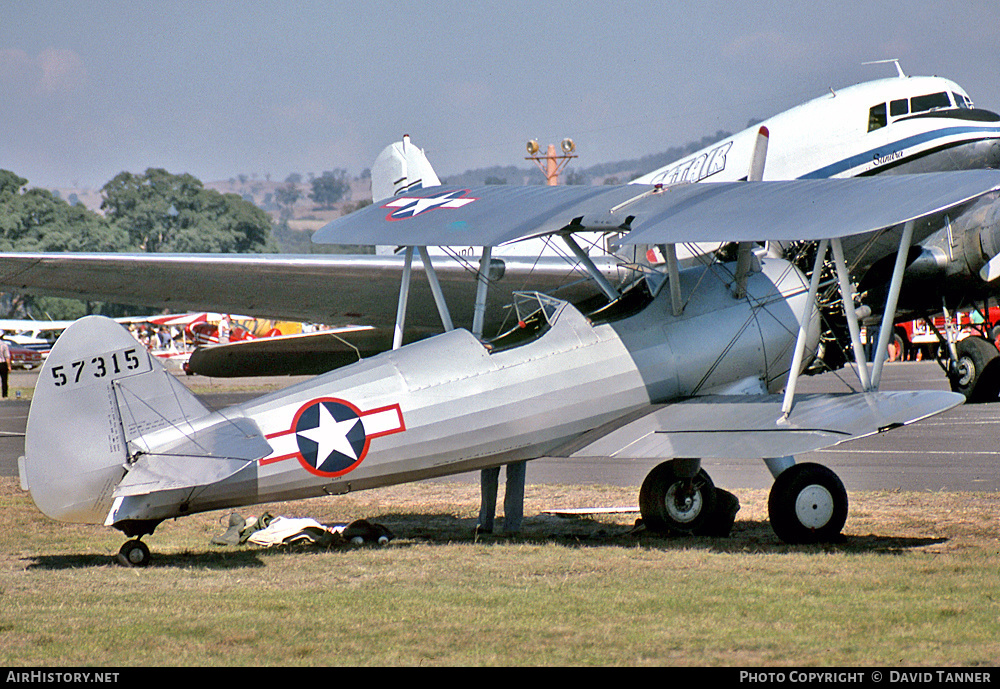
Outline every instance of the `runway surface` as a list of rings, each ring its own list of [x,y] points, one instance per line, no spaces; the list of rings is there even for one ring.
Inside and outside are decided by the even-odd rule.
[[[1000,402],[989,404],[963,405],[930,419],[906,427],[797,457],[798,461],[816,461],[837,471],[848,490],[964,491],[1000,491]],[[528,464],[527,483],[600,484],[638,487],[657,461],[604,460],[594,461],[542,458]],[[185,383],[210,392],[200,395],[209,407],[221,408],[303,379],[297,378],[243,379],[210,379],[180,376]],[[0,400],[0,476],[17,476],[17,457],[23,454],[23,439],[29,403],[21,399]],[[769,489],[773,479],[761,461],[754,460],[710,460],[703,465],[718,486],[726,488]],[[948,390],[948,384],[939,366],[932,361],[887,364],[883,379],[882,390],[929,389]],[[800,380],[800,392],[844,392],[857,388],[857,380],[849,369]],[[13,372],[11,387],[33,388],[35,372]],[[441,481],[479,482],[478,472],[437,479]],[[266,386],[265,390],[246,392],[239,389],[251,386]]]

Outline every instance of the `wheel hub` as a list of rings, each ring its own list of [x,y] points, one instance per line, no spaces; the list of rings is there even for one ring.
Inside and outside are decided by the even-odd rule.
[[[834,499],[830,491],[822,485],[812,484],[800,491],[795,500],[795,513],[800,523],[805,527],[811,529],[818,529],[824,527],[832,518],[834,510]]]
[[[668,515],[678,523],[688,523],[696,519],[701,512],[703,504],[703,499],[700,491],[691,487],[687,487],[680,481],[670,486],[665,497],[665,505]]]
[[[971,382],[975,375],[975,366],[969,357],[963,357],[959,359],[958,366],[958,384],[962,386],[966,386]]]

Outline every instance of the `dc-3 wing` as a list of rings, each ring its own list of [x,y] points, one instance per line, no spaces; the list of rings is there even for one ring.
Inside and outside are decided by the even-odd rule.
[[[427,188],[385,200],[328,224],[314,235],[315,243],[415,246],[493,246],[550,233],[590,230],[629,231],[622,243],[637,244],[785,239],[818,239],[863,234],[943,211],[1000,187],[995,172],[971,171],[876,178],[691,185],[664,188],[635,185],[611,186]],[[396,297],[405,263],[401,256],[309,255],[84,254],[68,253],[0,253],[0,284],[2,288],[74,298],[130,303],[181,310],[211,310],[323,323],[392,327]],[[573,301],[596,291],[560,258],[504,258],[491,269],[490,312],[510,302],[511,291],[528,287]],[[475,269],[452,261],[438,261],[434,268],[456,321],[464,324],[476,286]],[[414,283],[408,328],[429,332],[440,329],[430,293],[423,282]],[[618,267],[597,261],[599,270],[611,281],[621,276]]]

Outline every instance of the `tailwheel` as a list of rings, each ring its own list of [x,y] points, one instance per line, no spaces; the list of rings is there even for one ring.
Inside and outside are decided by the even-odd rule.
[[[148,548],[141,540],[134,539],[127,542],[122,546],[117,555],[117,559],[120,564],[129,567],[144,567],[148,565],[151,556]]]
[[[843,483],[833,471],[824,466],[813,463],[801,463],[788,468],[777,477],[771,489],[768,504],[769,515],[772,527],[777,536],[787,543],[800,544],[832,541],[838,539],[846,520],[848,509],[848,498]]]
[[[693,473],[683,471],[685,465],[673,460],[658,465],[647,476],[640,489],[639,502],[643,523],[647,529],[656,532],[678,531],[688,533],[696,532],[707,523],[716,508],[716,489],[709,475],[702,468]]]

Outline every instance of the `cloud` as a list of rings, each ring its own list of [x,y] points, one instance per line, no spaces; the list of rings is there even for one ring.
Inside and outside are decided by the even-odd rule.
[[[38,90],[43,93],[72,92],[83,86],[87,80],[87,75],[81,58],[73,50],[56,48],[47,48],[41,52],[37,60],[41,68],[42,73],[38,85]]]
[[[69,49],[50,47],[43,50],[35,57],[18,48],[0,48],[0,83],[16,92],[38,95],[47,95],[70,94],[80,90],[87,82],[87,74],[83,61],[78,54]]]

